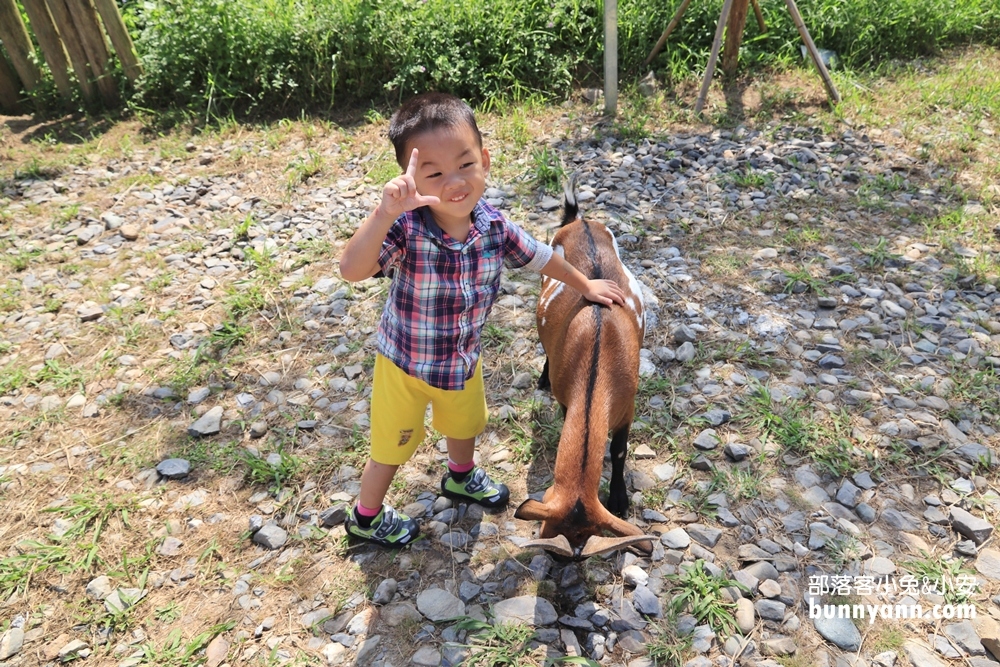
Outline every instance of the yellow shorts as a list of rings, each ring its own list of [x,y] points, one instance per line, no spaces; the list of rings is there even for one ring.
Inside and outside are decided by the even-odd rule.
[[[433,387],[422,380],[410,376],[387,358],[378,353],[376,357],[371,404],[371,457],[375,462],[387,465],[400,465],[408,461],[425,437],[424,420],[427,404],[432,404],[432,424],[434,429],[447,437],[465,439],[476,437],[485,429],[488,417],[480,358],[474,375],[461,390],[444,390]]]

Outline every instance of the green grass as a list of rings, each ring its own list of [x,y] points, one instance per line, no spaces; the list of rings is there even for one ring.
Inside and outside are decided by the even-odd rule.
[[[470,653],[468,659],[463,663],[469,667],[492,667],[503,665],[522,667],[529,667],[537,664],[531,655],[530,643],[535,637],[535,631],[530,627],[518,624],[493,624],[466,617],[459,621],[454,627],[467,631],[467,647]]]
[[[693,564],[677,573],[668,577],[672,585],[672,595],[670,606],[674,613],[686,612],[692,614],[700,624],[707,623],[716,632],[723,635],[732,635],[737,628],[734,613],[737,605],[723,596],[723,589],[733,587],[746,591],[745,587],[737,581],[713,576],[704,569],[704,560],[698,559]]]
[[[542,146],[531,150],[531,176],[537,188],[550,193],[561,191],[563,182],[567,176],[557,152],[548,146]]]
[[[900,566],[918,580],[921,587],[925,584],[936,587],[937,591],[943,596],[948,604],[962,604],[967,602],[974,596],[981,592],[976,584],[977,574],[973,569],[966,567],[963,561],[959,559],[930,558],[925,552],[924,558],[902,562]]]

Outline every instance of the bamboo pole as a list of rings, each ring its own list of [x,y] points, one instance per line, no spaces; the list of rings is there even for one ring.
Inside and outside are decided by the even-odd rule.
[[[32,91],[38,84],[41,78],[41,72],[33,60],[34,50],[17,6],[14,0],[0,0],[0,40],[4,44],[13,66],[18,75],[25,90]]]
[[[96,101],[96,93],[87,61],[87,57],[82,45],[80,38],[64,0],[46,0],[47,6],[64,44],[80,86],[85,103],[89,106],[93,106]]]
[[[16,75],[9,64],[5,56],[0,51],[0,109],[6,113],[13,114],[20,113],[20,107],[18,102],[19,92],[19,83]]]
[[[94,0],[94,3],[104,25],[106,31],[122,65],[125,75],[134,84],[136,80],[142,73],[142,69],[137,57],[133,42],[125,26],[117,5],[114,0]]]
[[[834,103],[839,103],[841,99],[829,73],[823,62],[813,41],[802,19],[794,0],[786,0],[786,4],[790,12],[802,39],[810,55],[820,74],[829,96]]]
[[[745,27],[749,8],[749,0],[734,0],[728,20],[728,26],[725,33],[725,44],[723,50],[721,69],[726,77],[734,77],[737,68],[740,45]]]
[[[604,60],[605,92],[605,114],[612,116],[616,114],[618,91],[618,68],[617,0],[604,0],[605,49]]]
[[[72,87],[68,73],[69,63],[61,40],[52,18],[43,0],[21,0],[31,23],[32,29],[51,72],[60,95],[67,100],[72,97]]]
[[[689,5],[692,0],[683,0],[677,11],[665,30],[661,35],[655,46],[645,60],[643,65],[648,65],[662,49],[667,39],[679,23]]]
[[[91,69],[94,75],[100,95],[106,107],[114,107],[118,105],[119,99],[117,88],[114,80],[108,71],[108,66],[109,55],[103,34],[94,9],[89,0],[65,0],[79,35]]]
[[[701,89],[695,108],[695,113],[700,115],[705,103],[719,53],[723,32],[729,16],[733,2],[733,0],[725,0],[721,12],[714,39],[711,53],[706,70]]]
[[[761,33],[767,33],[767,28],[762,12],[760,5],[758,0],[751,0],[752,7]]]

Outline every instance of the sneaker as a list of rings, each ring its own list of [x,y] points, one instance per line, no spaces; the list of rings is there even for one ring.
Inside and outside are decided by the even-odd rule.
[[[383,505],[382,510],[373,519],[370,528],[363,528],[357,521],[354,508],[349,512],[345,522],[345,528],[348,534],[388,548],[401,548],[413,542],[419,536],[419,527],[415,520],[387,505]]]
[[[488,476],[484,470],[477,466],[472,469],[462,481],[456,481],[452,476],[451,472],[446,473],[441,482],[442,494],[446,497],[456,500],[475,503],[488,508],[501,508],[507,505],[509,498],[509,490],[505,485],[496,483]]]

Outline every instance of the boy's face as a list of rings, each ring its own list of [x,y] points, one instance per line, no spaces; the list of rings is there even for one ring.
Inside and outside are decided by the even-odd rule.
[[[414,177],[418,192],[422,195],[432,195],[440,198],[440,203],[431,207],[436,221],[444,228],[467,225],[471,222],[470,214],[485,191],[490,162],[489,151],[481,147],[472,128],[466,125],[455,127],[444,127],[419,134],[408,140],[404,154],[408,157],[415,147],[419,151],[417,169]]]

